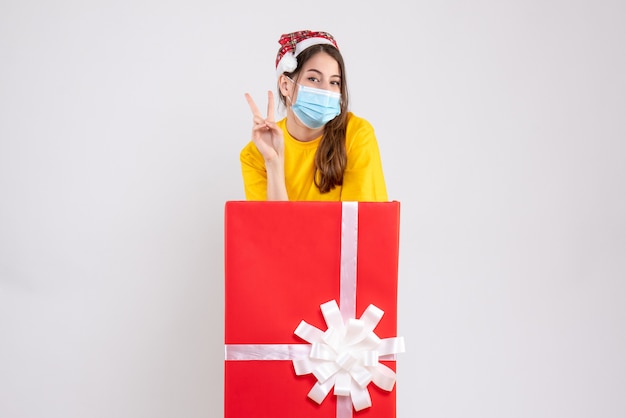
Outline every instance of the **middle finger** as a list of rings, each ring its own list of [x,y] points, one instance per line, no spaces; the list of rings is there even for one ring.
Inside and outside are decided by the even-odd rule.
[[[267,120],[271,122],[274,122],[274,97],[272,91],[268,91],[268,101],[267,116]]]

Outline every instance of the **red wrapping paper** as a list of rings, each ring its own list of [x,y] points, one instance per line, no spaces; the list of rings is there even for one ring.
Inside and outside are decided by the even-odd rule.
[[[307,344],[293,333],[302,319],[322,330],[327,330],[319,305],[332,300],[340,301],[340,277],[342,202],[270,202],[230,201],[225,205],[225,344]],[[336,397],[331,391],[320,406],[306,396],[316,381],[314,375],[296,376],[291,360],[225,360],[224,417],[229,418],[283,418],[336,417]],[[372,303],[385,312],[374,332],[381,338],[397,337],[397,291],[400,202],[360,202],[358,208],[358,234],[356,318]],[[395,388],[389,393],[371,383],[368,387],[373,406],[353,413],[353,417],[394,418],[396,407]],[[395,370],[395,361],[380,362]]]

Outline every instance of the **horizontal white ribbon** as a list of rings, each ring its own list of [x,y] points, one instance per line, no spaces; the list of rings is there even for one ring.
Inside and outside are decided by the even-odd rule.
[[[311,344],[301,344],[225,344],[225,360],[230,361],[247,361],[270,360],[293,360],[300,357],[309,355],[311,348]],[[392,361],[396,360],[396,355],[392,354],[382,355],[379,353],[378,359]],[[381,340],[381,344],[385,344],[385,340]]]
[[[306,354],[307,356],[310,351],[310,346],[306,344],[234,344],[225,346],[225,360],[234,361],[274,360],[292,360]]]

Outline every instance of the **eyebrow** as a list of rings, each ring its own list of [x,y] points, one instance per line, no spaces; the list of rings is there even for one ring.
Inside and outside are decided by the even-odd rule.
[[[308,72],[314,72],[320,75],[323,75],[323,73],[316,69],[312,68],[305,71]],[[341,79],[341,76],[337,74],[333,75],[332,75],[328,78],[337,77]]]

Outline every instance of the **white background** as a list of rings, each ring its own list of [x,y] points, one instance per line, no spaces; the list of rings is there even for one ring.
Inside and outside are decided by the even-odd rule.
[[[238,155],[250,136],[251,116],[243,95],[249,91],[263,108],[267,89],[274,89],[274,60],[280,34],[301,29],[326,30],[335,35],[344,54],[353,111],[371,121],[379,139],[390,199],[401,201],[399,328],[409,347],[398,363],[398,417],[503,418],[583,417],[624,418],[626,409],[626,12],[624,1],[411,1],[230,2],[187,0],[118,0],[84,1],[2,0],[0,12],[0,417],[147,417],[218,417],[222,415],[223,314],[223,210],[225,201],[244,199]]]

